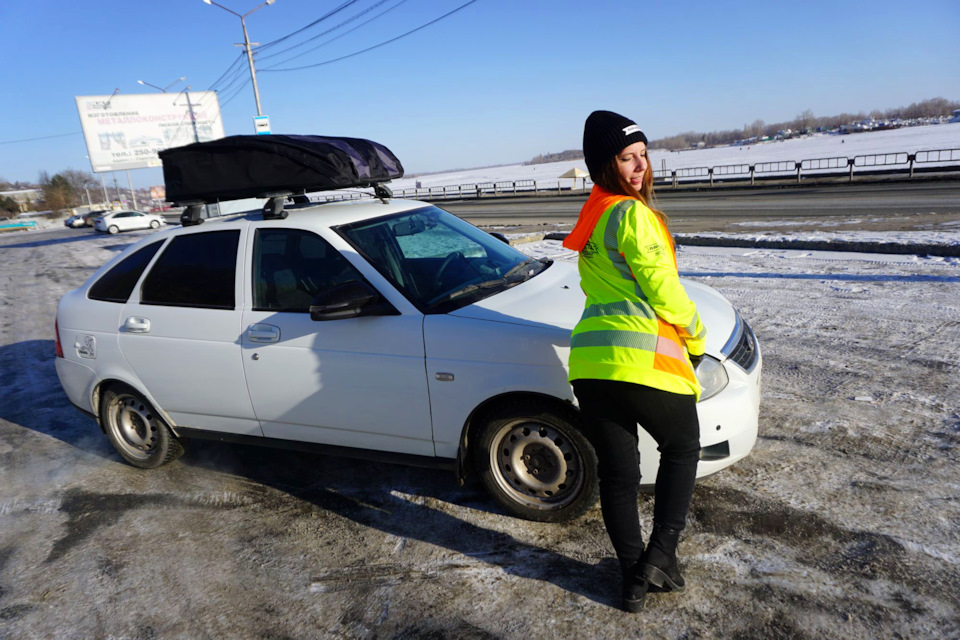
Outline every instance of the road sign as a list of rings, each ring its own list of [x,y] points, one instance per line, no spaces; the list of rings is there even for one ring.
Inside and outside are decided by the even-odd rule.
[[[253,117],[256,135],[267,135],[271,134],[269,116],[263,115]]]

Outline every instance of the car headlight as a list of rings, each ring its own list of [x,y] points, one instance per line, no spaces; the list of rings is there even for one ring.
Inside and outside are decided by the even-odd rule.
[[[708,355],[704,355],[697,367],[695,372],[702,388],[700,399],[702,401],[707,399],[721,392],[727,385],[729,381],[728,375],[720,361]]]

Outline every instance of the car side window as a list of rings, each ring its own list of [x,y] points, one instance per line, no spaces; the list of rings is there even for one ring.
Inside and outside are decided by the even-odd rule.
[[[159,241],[142,248],[125,258],[113,267],[92,285],[88,292],[89,299],[111,302],[125,303],[128,299],[145,268],[164,242]]]
[[[364,281],[362,274],[325,240],[316,234],[304,230],[271,228],[257,230],[254,241],[253,282],[253,305],[255,310],[268,311],[308,312],[313,298],[319,293],[336,285],[351,281]]]
[[[235,286],[236,264],[240,230],[228,230],[197,233],[175,237],[160,256],[146,277],[141,292],[141,303],[147,304],[225,309],[235,309]]]

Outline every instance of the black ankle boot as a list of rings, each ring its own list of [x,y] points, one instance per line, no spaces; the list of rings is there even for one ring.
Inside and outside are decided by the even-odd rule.
[[[641,560],[638,574],[647,582],[649,591],[659,591],[663,592],[674,591],[681,592],[685,587],[685,581],[679,570],[676,553],[680,532],[675,530],[667,529],[655,523],[649,543]]]
[[[639,571],[640,567],[639,562],[632,562],[632,563],[621,561],[622,583],[622,605],[624,610],[632,613],[636,613],[641,611],[644,605],[647,589],[647,582],[643,578]]]

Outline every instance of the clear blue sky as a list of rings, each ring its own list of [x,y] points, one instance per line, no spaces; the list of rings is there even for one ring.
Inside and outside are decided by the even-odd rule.
[[[340,34],[402,1],[357,0],[329,19],[258,54],[258,82],[264,114],[270,115],[273,132],[368,137],[391,147],[410,173],[521,162],[541,153],[580,147],[583,120],[594,109],[611,109],[636,119],[651,140],[680,132],[739,128],[759,118],[771,123],[791,119],[806,108],[818,115],[886,109],[933,97],[960,101],[960,3],[956,0],[795,2],[479,0],[433,25],[385,46],[341,61],[296,71],[269,71],[270,66],[303,66],[335,59],[394,38],[461,6],[468,0],[406,0],[376,20],[286,64],[277,63]],[[226,135],[253,133],[255,106],[251,85],[234,92],[249,75],[245,64],[238,67],[236,84],[215,83],[241,53],[241,20],[200,0],[132,1],[128,0],[6,0],[0,4],[3,97],[0,101],[0,179],[35,181],[40,170],[90,169],[73,96],[147,91],[137,79],[164,87],[182,75],[193,90],[219,89]],[[246,17],[251,40],[266,44],[297,30],[351,0],[278,0]],[[286,54],[266,57],[335,26],[369,8],[369,14]],[[162,183],[160,169],[130,171],[136,187]],[[259,0],[218,0],[240,14],[254,8]]]

